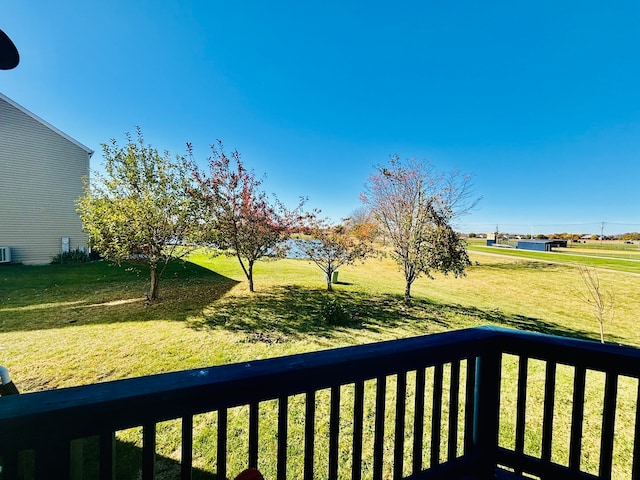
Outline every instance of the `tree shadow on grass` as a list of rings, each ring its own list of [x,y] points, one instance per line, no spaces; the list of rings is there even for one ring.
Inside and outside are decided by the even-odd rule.
[[[134,444],[117,440],[116,443],[116,478],[121,478],[131,480],[136,480],[141,477],[142,461],[142,449]],[[181,465],[180,461],[169,457],[156,454],[155,478],[158,480],[180,479]],[[228,480],[227,478],[192,466],[192,480]],[[87,478],[99,478],[91,475]]]
[[[136,480],[141,478],[143,457],[141,448],[134,444],[116,439],[114,447],[114,454],[115,478],[126,480]],[[99,456],[99,439],[95,436],[76,441],[76,449],[71,457],[71,460],[74,470],[82,472],[82,478],[100,478]],[[155,465],[155,478],[159,480],[166,480],[180,478],[181,464],[179,460],[158,454],[156,454]],[[29,479],[35,477],[33,451],[27,451],[21,454],[21,462],[19,468],[23,478]],[[229,480],[216,474],[192,466],[192,480]]]
[[[451,311],[453,314],[475,319],[479,325],[488,325],[534,332],[552,335],[568,337],[587,340],[599,341],[599,334],[595,331],[591,331],[569,327],[561,324],[550,321],[522,315],[505,313],[498,309],[489,309],[485,310],[470,306],[452,305],[441,305],[442,311]],[[607,334],[607,341],[617,343],[625,343],[623,338],[612,334]]]
[[[267,343],[280,343],[309,336],[331,338],[351,332],[356,336],[358,331],[366,331],[376,333],[394,328],[404,329],[398,334],[415,335],[485,325],[491,325],[556,335],[593,340],[597,339],[597,333],[573,328],[532,317],[507,313],[496,309],[483,309],[471,306],[435,303],[425,299],[415,299],[412,307],[405,306],[402,295],[336,291],[332,293],[322,290],[291,286],[275,287],[267,292],[260,292],[250,297],[237,297],[230,295],[221,299],[204,312],[203,319],[191,322],[190,327],[197,329],[220,329],[247,333],[247,341],[259,341]],[[610,336],[607,340],[614,341],[621,340]]]
[[[16,287],[14,295],[22,293],[21,300],[0,304],[0,332],[40,330],[75,325],[90,325],[136,321],[163,320],[184,321],[192,315],[198,315],[206,306],[222,297],[239,282],[191,262],[176,260],[168,266],[160,282],[159,302],[148,302],[144,294],[148,281],[148,271],[142,267],[109,265],[105,262],[96,262],[92,264],[50,265],[31,270],[27,267],[15,271],[15,281],[20,285],[29,281],[33,284],[25,296],[23,287]]]
[[[355,293],[331,293],[321,290],[289,285],[290,286],[275,287],[266,292],[260,292],[248,297],[240,297],[228,296],[218,302],[205,312],[204,318],[191,324],[192,328],[219,328],[232,331],[239,331],[251,334],[268,333],[294,339],[304,335],[331,336],[333,331],[340,328],[362,328],[366,321],[384,322],[389,325],[397,321],[399,317],[396,299],[393,295],[378,296],[374,299]],[[323,314],[324,306],[333,301],[338,301],[343,307],[346,313],[341,324],[331,324]]]
[[[555,263],[551,263],[538,260],[534,261],[520,259],[519,261],[507,262],[483,263],[481,268],[492,270],[514,270],[518,271],[525,270],[546,270],[551,269],[566,268],[566,265],[563,265]]]

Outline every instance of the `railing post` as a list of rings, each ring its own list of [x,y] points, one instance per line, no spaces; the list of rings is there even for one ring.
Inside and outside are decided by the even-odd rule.
[[[485,353],[476,359],[476,383],[473,440],[473,449],[479,456],[478,478],[489,479],[494,477],[497,460],[499,413],[500,405],[501,352],[496,350]]]
[[[143,435],[142,458],[142,480],[155,480],[156,476],[155,468],[156,466],[156,423],[150,422],[143,425]]]
[[[115,433],[111,431],[107,431],[100,434],[99,439],[99,460],[100,480],[115,480],[115,446],[116,444]]]

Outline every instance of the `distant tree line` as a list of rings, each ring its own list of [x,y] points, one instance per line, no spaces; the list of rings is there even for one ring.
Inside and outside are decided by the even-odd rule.
[[[149,301],[157,301],[161,276],[171,260],[188,256],[196,248],[208,247],[213,255],[226,254],[237,258],[253,293],[255,289],[253,272],[256,261],[266,257],[279,258],[285,257],[291,245],[287,240],[295,238],[304,256],[318,266],[325,276],[328,290],[332,290],[332,277],[338,267],[362,261],[377,251],[373,244],[380,238],[387,242],[385,249],[403,270],[405,278],[405,302],[411,305],[411,286],[420,275],[431,277],[433,272],[462,276],[469,262],[465,243],[453,229],[453,221],[474,206],[477,200],[472,197],[471,177],[456,171],[441,173],[432,166],[414,160],[402,161],[395,155],[370,176],[362,196],[365,207],[354,212],[349,218],[334,222],[321,217],[320,211],[304,211],[305,200],[303,196],[295,208],[289,209],[275,196],[268,196],[261,187],[263,179],[247,168],[236,150],[227,155],[220,140],[213,145],[204,169],[194,158],[191,145],[187,143],[187,156],[174,156],[145,144],[142,132],[138,127],[135,138],[126,133],[126,144],[122,147],[114,140],[102,145],[105,160],[104,173],[93,173],[92,181],[86,180],[84,193],[77,203],[78,211],[92,246],[106,259],[120,264],[126,262],[144,265],[149,269]]]
[[[524,239],[538,239],[542,240],[551,239],[562,239],[574,242],[578,242],[584,240],[608,240],[613,241],[617,240],[628,241],[635,241],[640,240],[640,233],[635,232],[613,235],[604,235],[602,236],[594,234],[572,233],[567,233],[537,234],[532,236],[531,234],[520,234],[504,233],[504,232],[499,235],[499,239],[507,240],[511,238]],[[474,238],[478,237],[478,233],[467,233],[467,238]]]

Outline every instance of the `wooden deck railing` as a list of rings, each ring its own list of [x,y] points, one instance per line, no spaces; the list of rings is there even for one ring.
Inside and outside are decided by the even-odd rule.
[[[0,459],[2,480],[18,478],[89,478],[87,463],[95,463],[100,479],[113,479],[121,459],[116,456],[118,432],[134,427],[142,427],[140,472],[143,479],[156,479],[158,424],[177,419],[180,454],[178,460],[181,479],[192,479],[195,458],[202,458],[200,442],[194,442],[194,425],[203,413],[215,412],[215,424],[208,424],[215,456],[208,451],[210,478],[227,479],[238,473],[239,467],[228,463],[238,436],[247,436],[240,466],[261,468],[268,479],[303,478],[417,478],[494,478],[496,474],[575,479],[610,478],[619,462],[629,478],[640,478],[640,447],[636,444],[623,460],[613,456],[617,418],[633,415],[632,433],[639,438],[637,395],[633,394],[633,412],[621,412],[617,405],[619,378],[639,389],[640,352],[634,348],[607,346],[592,342],[493,328],[480,328],[270,359],[0,398]],[[591,372],[604,372],[597,439],[588,438],[584,428],[585,403],[592,401]],[[558,392],[558,373],[573,375],[570,405],[559,404],[567,392]],[[247,429],[232,429],[229,413],[242,406],[247,412]],[[585,441],[599,445],[599,457],[587,465]],[[560,438],[567,437],[570,444],[566,458],[557,458],[555,450]],[[95,452],[81,449],[82,439],[95,438]],[[264,421],[273,423],[271,438],[265,438]],[[569,419],[564,425],[554,421],[556,415]],[[543,381],[536,382],[538,369],[544,369]],[[274,413],[266,419],[261,414],[269,407]],[[540,438],[540,445],[531,447],[531,438]],[[264,443],[272,442],[273,449],[264,448]]]

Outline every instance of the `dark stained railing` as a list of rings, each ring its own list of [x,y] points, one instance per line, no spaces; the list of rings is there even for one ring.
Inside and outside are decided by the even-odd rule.
[[[512,467],[517,472],[529,472],[543,478],[583,479],[602,478],[640,478],[640,413],[638,402],[640,390],[640,351],[634,348],[603,345],[598,343],[557,337],[500,330],[499,349],[504,356],[513,355],[518,365],[515,444],[513,448],[498,447],[496,463]],[[528,394],[527,390],[531,385],[528,371],[532,362],[538,362],[544,372],[543,380],[538,385],[542,406],[541,444],[538,455],[525,454],[524,447],[527,434],[526,410]],[[586,421],[585,406],[588,402],[598,404],[598,411],[591,418],[599,423],[596,429],[599,438],[591,438],[592,442],[599,444],[599,454],[592,472],[583,472],[585,440],[587,436],[583,431]],[[552,449],[557,443],[555,437],[562,434],[568,441],[568,451],[563,466],[552,459]],[[561,385],[557,381],[561,367],[564,371],[564,383],[571,386],[571,391],[564,391],[571,400],[563,403],[556,400],[556,395]],[[617,429],[620,433],[620,441],[633,447],[615,455],[614,442]],[[636,390],[632,395],[622,396],[618,389],[619,381]],[[554,422],[562,415],[567,421],[563,428],[554,428]],[[617,400],[625,397],[625,408],[617,408]],[[625,417],[630,424],[626,430],[622,424]],[[620,468],[613,472],[614,459]],[[587,388],[590,392],[590,399],[586,397]],[[617,421],[621,427],[616,428]],[[585,381],[590,376],[590,382]]]
[[[640,391],[640,350],[496,328],[485,327],[291,356],[0,398],[0,454],[3,480],[17,478],[84,478],[89,478],[86,463],[94,462],[100,479],[114,479],[120,458],[116,456],[117,432],[134,427],[142,427],[140,472],[143,479],[156,479],[158,424],[170,420],[179,420],[179,476],[191,480],[194,470],[194,455],[201,446],[194,441],[194,427],[200,414],[214,411],[216,420],[210,431],[215,438],[212,465],[216,479],[232,478],[241,468],[228,462],[237,435],[245,435],[247,448],[240,466],[261,468],[268,479],[303,478],[376,478],[470,478],[485,479],[526,474],[531,477],[579,479],[612,478],[612,472],[623,471],[627,478],[640,478],[640,447],[629,438],[621,459],[613,455],[617,420],[634,416],[630,430],[637,439],[640,432],[637,393],[633,393],[632,413],[617,408],[619,379]],[[602,396],[596,437],[585,429],[585,404],[590,408],[594,397]],[[248,429],[231,429],[231,414],[237,406],[248,410]],[[590,372],[604,372],[604,383],[594,395]],[[95,455],[83,452],[82,439],[97,437]],[[568,451],[562,459],[556,453],[561,437],[568,437]],[[272,421],[275,438],[264,438],[263,421]],[[293,424],[295,408],[301,411],[303,426]],[[260,415],[275,401],[272,419]],[[592,443],[599,444],[599,456],[594,461]],[[566,393],[567,376],[571,376],[571,393]],[[274,441],[274,449],[262,448],[267,441]],[[560,403],[569,394],[571,404]],[[560,425],[555,417],[569,419]],[[538,437],[539,445],[530,445]]]

